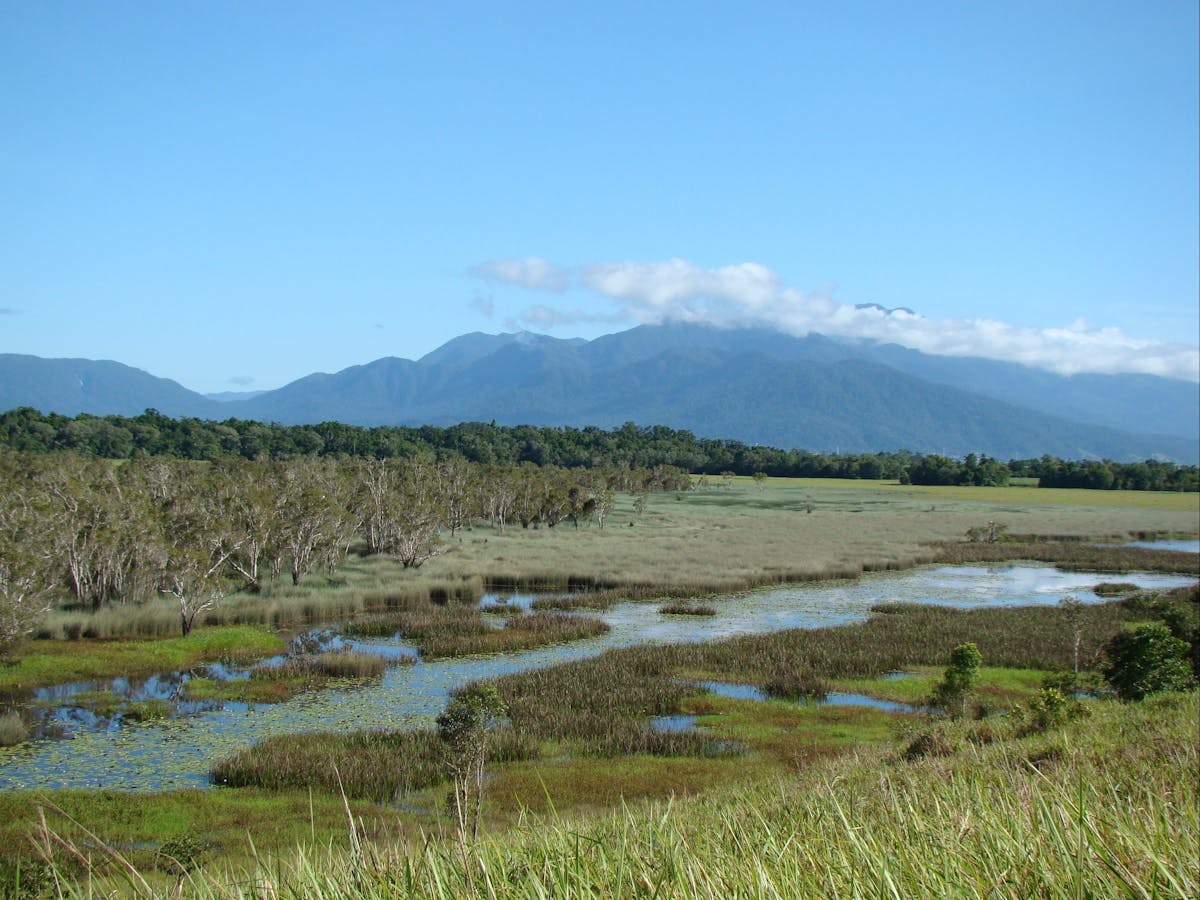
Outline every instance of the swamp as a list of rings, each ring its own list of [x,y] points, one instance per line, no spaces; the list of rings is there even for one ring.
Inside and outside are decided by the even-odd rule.
[[[179,637],[177,598],[97,607],[59,604],[0,672],[0,685],[16,739],[0,753],[0,852],[6,876],[110,879],[119,891],[155,893],[183,883],[201,896],[272,870],[301,894],[315,853],[329,879],[366,876],[382,893],[398,868],[474,892],[480,865],[516,873],[513,853],[547,863],[565,832],[622,836],[629,846],[689,827],[671,813],[683,805],[714,828],[710,850],[745,889],[722,841],[735,819],[785,811],[797,829],[805,816],[886,815],[863,807],[866,771],[887,771],[901,804],[927,793],[983,790],[989,779],[1014,777],[1003,754],[1055,760],[1033,766],[1053,779],[1088,773],[1096,790],[1108,790],[1099,758],[1112,750],[1083,740],[1084,718],[1169,734],[1158,747],[1185,769],[1197,750],[1178,737],[1197,725],[1196,693],[1163,695],[1154,724],[1111,698],[1101,674],[1113,636],[1149,621],[1196,621],[1200,508],[1196,495],[1001,487],[923,487],[886,482],[738,478],[718,487],[613,493],[606,521],[501,527],[483,514],[437,534],[438,552],[414,567],[393,554],[354,553],[299,580],[266,576],[255,590],[228,590]],[[459,858],[441,714],[482,686],[493,686],[504,712],[490,727],[471,864]],[[1194,779],[1172,783],[1154,835],[1119,830],[1115,843],[1164,842],[1152,862],[1165,889],[1197,886],[1180,859],[1197,848]],[[970,641],[982,656],[966,719],[932,706],[951,652]],[[1151,754],[1127,750],[1118,762],[1124,778],[1158,764],[1164,780],[1177,770]],[[827,813],[795,806],[799,783],[819,787]],[[574,855],[583,877],[611,871],[612,858]],[[945,767],[976,772],[975,782],[924,782]],[[1007,813],[991,803],[976,814],[998,823]],[[932,816],[910,810],[904,829]],[[505,839],[518,849],[496,858]]]

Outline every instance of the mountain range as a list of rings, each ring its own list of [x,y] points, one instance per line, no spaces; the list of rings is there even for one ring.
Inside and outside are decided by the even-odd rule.
[[[765,330],[670,324],[638,327],[592,340],[560,339],[527,332],[461,335],[416,361],[388,357],[330,374],[311,374],[273,391],[206,396],[117,362],[0,354],[0,410],[24,406],[61,414],[136,415],[151,407],[167,415],[219,419],[234,417],[301,425],[334,420],[357,425],[446,425],[464,421],[609,428],[629,421],[688,429],[699,435],[788,448],[849,452],[903,449],[956,456],[977,451],[1004,459],[1051,455],[1067,458],[1166,459],[1194,464],[1200,455],[1200,384],[1145,375],[1059,375],[1011,363],[967,357],[932,356],[894,345],[834,340],[814,334],[800,338]]]

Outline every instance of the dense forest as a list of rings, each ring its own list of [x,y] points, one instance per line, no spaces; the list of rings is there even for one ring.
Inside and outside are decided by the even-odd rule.
[[[536,464],[568,468],[673,466],[696,474],[724,474],[863,479],[895,479],[916,484],[1003,485],[1015,477],[1034,479],[1043,487],[1185,491],[1200,491],[1200,469],[1156,460],[1129,463],[1106,460],[1071,461],[1049,456],[1006,462],[972,454],[961,460],[906,452],[831,454],[748,445],[740,441],[698,438],[689,431],[628,423],[616,429],[519,426],[467,423],[446,427],[360,427],[331,422],[308,426],[289,426],[234,419],[219,422],[189,418],[173,419],[150,409],[136,417],[44,414],[27,407],[0,414],[0,447],[35,453],[67,451],[114,460],[147,456],[208,461],[228,456],[280,460],[308,457],[399,459],[429,457],[440,460],[457,458],[488,465]]]

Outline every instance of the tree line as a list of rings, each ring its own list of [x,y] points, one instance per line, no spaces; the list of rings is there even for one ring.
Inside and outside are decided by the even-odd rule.
[[[894,479],[915,484],[1003,485],[1013,477],[1036,478],[1045,487],[1187,491],[1200,491],[1200,469],[1168,462],[1069,461],[1050,456],[1005,462],[973,453],[961,459],[905,451],[837,454],[749,445],[736,440],[699,438],[689,431],[628,423],[613,429],[465,423],[446,427],[420,426],[358,427],[335,422],[290,426],[231,418],[220,422],[190,418],[174,419],[150,409],[135,417],[43,414],[28,407],[0,414],[0,446],[29,452],[70,451],[111,459],[149,456],[208,461],[226,456],[280,460],[300,457],[403,458],[431,455],[438,459],[459,458],[473,463],[501,465],[528,463],[568,468],[673,466],[693,473],[851,479]]]
[[[618,492],[682,491],[691,487],[690,474],[675,468],[630,469],[482,465],[458,458],[360,459],[302,456],[281,460],[224,457],[208,462],[141,455],[120,463],[72,452],[36,453],[0,450],[0,650],[27,633],[55,602],[97,609],[113,604],[139,603],[164,594],[178,601],[182,633],[187,634],[197,616],[231,590],[260,591],[266,578],[289,577],[296,584],[317,567],[333,572],[352,550],[390,556],[407,568],[417,568],[444,549],[444,536],[483,520],[497,527],[597,523],[602,529]]]

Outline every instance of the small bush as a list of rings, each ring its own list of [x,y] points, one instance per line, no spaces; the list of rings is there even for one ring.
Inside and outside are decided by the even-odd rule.
[[[195,869],[217,849],[213,842],[188,834],[166,840],[158,850],[156,867],[179,875],[183,875]]]
[[[982,657],[975,643],[967,642],[955,647],[951,654],[950,661],[942,681],[936,686],[930,705],[943,709],[953,715],[965,715],[967,702],[978,680]]]
[[[6,747],[14,746],[28,739],[28,728],[18,713],[10,711],[0,716],[0,746]]]
[[[1051,728],[1060,726],[1081,714],[1082,707],[1075,701],[1054,688],[1041,688],[1030,701],[1027,708],[1017,707],[1013,710],[1013,716],[1023,722],[1022,732],[1027,734],[1043,732]]]
[[[794,671],[782,671],[764,680],[760,687],[770,697],[795,701],[812,699],[821,700],[829,693],[829,686],[827,682],[811,673]]]
[[[905,759],[911,761],[928,757],[940,757],[949,756],[957,752],[959,744],[944,727],[935,726],[917,734],[908,744],[903,753]]]

